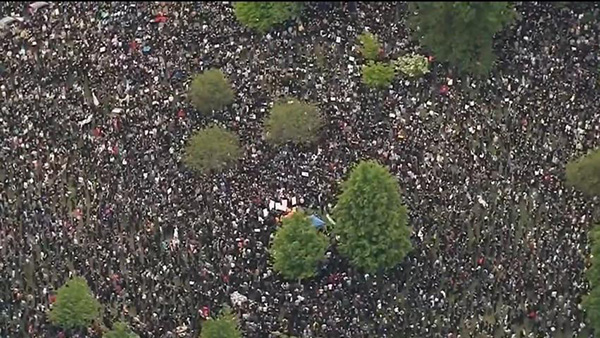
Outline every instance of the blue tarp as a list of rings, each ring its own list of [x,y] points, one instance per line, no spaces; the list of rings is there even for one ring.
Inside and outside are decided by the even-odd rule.
[[[320,229],[324,227],[325,226],[325,222],[318,217],[314,215],[312,215],[308,217],[311,221],[311,222],[315,228]]]

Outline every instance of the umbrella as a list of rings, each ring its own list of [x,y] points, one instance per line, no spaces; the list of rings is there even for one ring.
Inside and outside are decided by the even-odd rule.
[[[142,52],[147,55],[151,51],[151,47],[149,46],[145,46],[142,48]]]
[[[36,10],[46,6],[50,4],[49,2],[40,1],[36,1],[28,6],[34,10]]]
[[[9,16],[0,20],[0,28],[4,28],[8,26],[16,21],[22,21],[17,18]]]

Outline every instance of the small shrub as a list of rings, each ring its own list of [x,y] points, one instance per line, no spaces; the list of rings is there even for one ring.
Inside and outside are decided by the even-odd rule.
[[[385,64],[387,63],[368,61],[370,62],[362,67],[362,78],[364,83],[368,86],[372,88],[384,88],[388,87],[392,82],[395,75],[395,71],[394,67],[390,64]]]
[[[188,96],[195,108],[204,113],[210,113],[214,111],[219,110],[234,102],[235,94],[228,80],[223,72],[217,69],[212,69],[206,71],[201,74],[195,76],[190,85],[189,88]]]
[[[364,58],[368,60],[377,60],[381,49],[380,44],[376,36],[369,32],[364,32],[358,36],[359,41],[361,45],[360,51]]]
[[[201,172],[218,171],[232,164],[238,160],[241,155],[239,141],[236,135],[220,127],[214,126],[196,132],[190,139],[185,149],[184,163],[192,169]]]
[[[395,64],[396,69],[404,74],[409,77],[415,77],[424,75],[429,73],[429,63],[427,57],[413,53],[411,54],[402,56],[398,58]]]

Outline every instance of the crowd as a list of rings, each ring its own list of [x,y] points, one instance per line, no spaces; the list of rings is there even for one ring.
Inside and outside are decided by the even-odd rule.
[[[572,157],[600,144],[599,58],[600,54],[600,6],[596,3],[574,3],[565,7],[545,2],[516,3],[519,19],[496,38],[497,66],[487,80],[460,79],[434,59],[431,73],[416,81],[397,76],[390,90],[372,91],[361,84],[356,36],[366,29],[378,35],[387,56],[395,57],[408,52],[426,53],[408,36],[406,4],[370,3],[324,7],[311,3],[300,19],[263,36],[240,26],[229,2],[57,2],[32,12],[24,2],[1,2],[0,15],[25,18],[0,31],[0,337],[58,337],[65,334],[48,323],[46,314],[56,291],[71,275],[83,275],[103,306],[104,325],[123,317],[141,337],[196,337],[205,318],[215,316],[225,303],[233,305],[245,337],[275,337],[275,331],[305,337],[562,337],[590,336],[579,302],[589,288],[582,276],[588,252],[586,234],[597,211],[596,202],[564,186],[564,164]],[[334,205],[340,182],[355,162],[369,158],[381,161],[398,177],[410,214],[414,251],[394,270],[372,276],[355,270],[331,248],[317,278],[300,283],[284,281],[271,269],[267,249],[276,225],[276,212],[262,213],[270,201],[296,197],[302,206],[325,209]],[[271,147],[262,137],[262,121],[274,100],[287,94],[318,103],[326,122],[320,142],[311,147]],[[192,132],[213,122],[239,134],[245,155],[236,167],[210,176],[193,174],[181,164],[182,148]],[[237,93],[235,104],[221,112],[200,115],[185,98],[189,76],[214,67],[224,70]],[[86,336],[97,336],[96,326]]]

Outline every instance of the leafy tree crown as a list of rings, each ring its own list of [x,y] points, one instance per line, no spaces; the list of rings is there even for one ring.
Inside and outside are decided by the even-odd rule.
[[[314,227],[305,213],[301,211],[297,211],[292,215],[283,219],[282,223],[282,227],[278,229],[272,243],[270,252],[273,260],[274,269],[283,275],[286,279],[302,279],[314,276],[318,263],[323,259],[328,246],[328,238]]]
[[[183,160],[186,165],[192,169],[201,172],[217,171],[233,164],[241,157],[241,151],[239,141],[236,135],[223,128],[216,126],[212,126],[195,133],[189,140],[185,150],[185,154]]]
[[[194,107],[203,113],[210,113],[223,108],[234,102],[235,94],[225,74],[220,69],[210,69],[194,77],[189,87],[188,96]]]
[[[368,65],[363,65],[362,70],[362,77],[363,81],[368,87],[375,88],[387,88],[392,82],[395,75],[395,70],[393,65],[380,62],[369,61]]]
[[[424,75],[429,73],[429,61],[425,56],[412,53],[412,54],[399,57],[395,63],[396,69],[404,74],[409,77],[415,77]]]
[[[397,181],[384,167],[372,161],[365,161],[358,164],[352,171],[349,177],[344,183],[336,206],[333,211],[336,223],[332,230],[338,240],[338,247],[341,253],[349,258],[352,263],[365,271],[372,272],[397,265],[411,249],[410,236],[410,230],[407,224],[408,219],[406,207],[402,204]]]
[[[312,142],[316,140],[319,131],[322,126],[322,120],[316,105],[307,103],[291,98],[287,98],[275,103],[268,118],[265,122],[265,128],[267,132],[267,139],[274,144],[280,144],[288,142],[299,144]]]
[[[127,324],[128,323],[122,322],[117,322],[113,324],[113,329],[107,332],[103,335],[103,338],[139,338],[139,336],[133,332],[131,330]]]
[[[495,57],[493,53],[493,36],[514,19],[515,13],[508,2],[415,2],[410,4],[413,15],[409,18],[409,22],[422,44],[431,50],[440,61],[447,62],[458,68],[459,71],[478,76],[486,75],[490,71]]]
[[[203,325],[201,331],[201,338],[241,338],[242,335],[239,329],[239,325],[237,319],[229,307],[225,307],[219,316],[215,319],[211,318],[206,321]]]
[[[369,32],[364,32],[357,37],[361,45],[360,49],[361,53],[365,59],[370,60],[374,60],[378,59],[381,48],[377,36]]]
[[[302,9],[302,3],[298,2],[235,2],[234,7],[235,15],[238,21],[247,26],[260,32],[266,32],[275,26],[293,18],[299,14]]]
[[[596,149],[585,155],[571,161],[566,166],[566,184],[575,188],[587,195],[600,195],[600,149]]]
[[[65,329],[80,328],[85,328],[90,326],[94,320],[98,318],[100,314],[101,305],[93,295],[85,279],[81,277],[74,277],[68,281],[61,287],[57,291],[56,301],[53,305],[49,313],[49,318],[52,323]]]
[[[600,225],[596,224],[590,231],[588,235],[591,249],[590,255],[591,259],[591,265],[586,272],[586,277],[590,285],[591,289],[589,294],[583,297],[582,305],[585,310],[588,323],[591,325],[595,333],[600,333]]]

